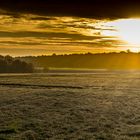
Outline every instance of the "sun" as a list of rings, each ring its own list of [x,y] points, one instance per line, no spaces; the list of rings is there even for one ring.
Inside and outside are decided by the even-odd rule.
[[[105,25],[103,25],[109,29],[104,31],[103,30],[103,35],[108,36],[112,36],[116,37],[121,40],[125,42],[127,42],[125,43],[131,46],[132,46],[134,47],[130,50],[138,51],[138,50],[140,46],[140,19],[120,19],[122,20],[117,20],[105,23]],[[109,30],[112,29],[114,30]]]

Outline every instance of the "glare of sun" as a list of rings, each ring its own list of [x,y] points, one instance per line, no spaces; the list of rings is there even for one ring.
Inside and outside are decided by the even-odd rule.
[[[130,45],[132,45],[139,46],[140,44],[140,19],[120,19],[122,20],[117,20],[109,22],[108,21],[105,25],[105,27],[109,28],[107,29],[111,28],[115,30],[107,30],[103,31],[103,34],[107,36],[110,35],[108,36],[112,36],[116,37],[115,36],[126,42]]]
[[[140,50],[138,47],[132,47],[132,48],[128,48],[128,51],[130,49],[132,53],[133,52],[138,53]]]

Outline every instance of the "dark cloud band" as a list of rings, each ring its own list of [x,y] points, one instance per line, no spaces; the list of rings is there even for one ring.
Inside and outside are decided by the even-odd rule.
[[[140,1],[136,1],[136,0],[131,1],[125,0],[126,1],[120,0],[88,0],[84,1],[76,0],[58,0],[60,1],[56,0],[1,0],[0,8],[1,8],[14,13],[31,13],[45,15],[65,16],[75,16],[84,17],[103,18],[123,18],[131,16],[140,16]]]

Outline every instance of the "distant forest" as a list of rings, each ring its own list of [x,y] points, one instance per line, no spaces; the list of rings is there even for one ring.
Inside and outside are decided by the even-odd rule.
[[[10,56],[4,56],[0,55],[0,73],[30,73],[34,71],[33,65],[31,64],[29,64],[20,60],[17,59]]]
[[[94,54],[90,53],[82,54],[74,54],[66,55],[68,54],[62,55],[58,55],[54,54],[50,56],[44,56],[46,55],[39,56],[35,56],[21,57],[17,58],[28,63],[32,63],[35,67],[41,67],[46,69],[49,68],[78,68],[83,69],[81,68],[94,69],[140,69],[140,53],[135,53],[128,51],[127,52],[123,52],[117,53],[114,52],[110,53],[102,53]]]

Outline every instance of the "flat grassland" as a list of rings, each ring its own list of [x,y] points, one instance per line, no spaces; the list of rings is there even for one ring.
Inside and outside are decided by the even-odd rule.
[[[0,77],[0,140],[140,140],[140,72],[136,71],[96,71],[92,73],[67,73],[33,74],[1,74]]]

